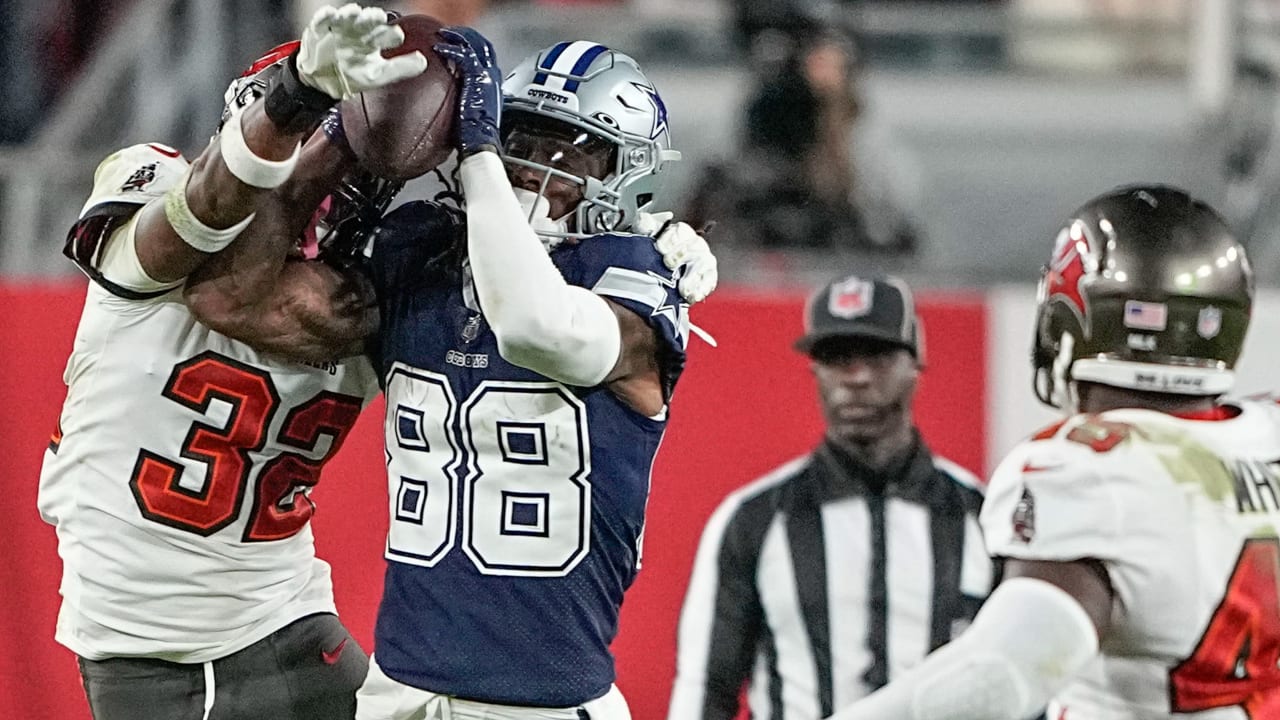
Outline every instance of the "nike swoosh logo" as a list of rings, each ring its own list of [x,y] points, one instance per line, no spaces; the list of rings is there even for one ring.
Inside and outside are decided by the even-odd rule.
[[[322,650],[322,660],[329,665],[333,665],[337,663],[347,643],[348,639],[344,638],[336,647],[329,651]]]

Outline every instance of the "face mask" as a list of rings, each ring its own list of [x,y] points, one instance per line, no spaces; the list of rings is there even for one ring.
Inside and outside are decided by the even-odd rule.
[[[536,192],[522,188],[512,188],[527,220],[548,251],[554,249],[564,238],[556,234],[566,233],[566,224],[563,220],[554,221],[549,218],[549,204],[547,200]]]

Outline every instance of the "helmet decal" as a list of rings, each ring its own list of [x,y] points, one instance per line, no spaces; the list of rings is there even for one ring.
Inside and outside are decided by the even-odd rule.
[[[649,135],[650,139],[655,139],[668,132],[668,116],[665,104],[655,89],[651,86],[633,82],[632,84],[644,94],[652,105],[654,110],[654,116],[653,127]]]
[[[1066,303],[1077,316],[1087,337],[1089,330],[1089,311],[1081,287],[1087,277],[1097,271],[1097,256],[1081,223],[1076,222],[1060,231],[1055,242],[1055,246],[1045,279],[1047,300],[1052,301],[1056,299]]]

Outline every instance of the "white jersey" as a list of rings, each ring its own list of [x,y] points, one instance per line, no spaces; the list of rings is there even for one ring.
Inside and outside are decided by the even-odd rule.
[[[1206,720],[1274,720],[1280,717],[1280,600],[1277,588],[1280,566],[1280,409],[1269,403],[1244,402],[1222,406],[1215,419],[1187,419],[1145,410],[1119,410],[1091,416],[1077,416],[1020,444],[996,470],[980,518],[991,555],[1053,562],[1095,558],[1105,566],[1116,600],[1098,658],[1049,708],[1049,720],[1117,720],[1197,717]]]
[[[324,461],[335,451],[378,386],[371,367],[363,358],[325,367],[313,367],[266,356],[201,325],[184,305],[181,288],[119,280],[138,267],[132,238],[137,210],[180,180],[188,165],[176,152],[154,145],[132,147],[107,159],[96,174],[93,193],[68,241],[68,251],[92,278],[65,376],[68,394],[40,476],[39,507],[45,519],[55,525],[64,567],[56,639],[83,657],[151,656],[179,662],[203,662],[232,654],[306,614],[335,611],[328,565],[316,557],[309,522],[314,507],[308,495]],[[130,250],[132,265],[119,258],[120,247]]]

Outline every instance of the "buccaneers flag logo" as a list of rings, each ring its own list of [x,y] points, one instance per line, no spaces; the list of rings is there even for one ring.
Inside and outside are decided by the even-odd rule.
[[[1089,331],[1088,308],[1081,291],[1081,285],[1086,277],[1096,272],[1098,263],[1096,252],[1083,228],[1083,224],[1077,221],[1061,231],[1056,239],[1054,251],[1044,279],[1047,301],[1059,300],[1066,303],[1077,316],[1087,335]]]

